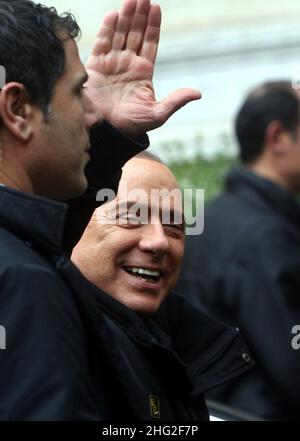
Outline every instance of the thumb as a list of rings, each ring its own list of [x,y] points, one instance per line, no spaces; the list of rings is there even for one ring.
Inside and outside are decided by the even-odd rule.
[[[157,104],[157,108],[156,110],[158,119],[160,120],[162,124],[168,120],[175,112],[190,102],[201,99],[202,96],[200,92],[194,89],[186,88],[182,88],[184,89],[179,89],[173,92]]]

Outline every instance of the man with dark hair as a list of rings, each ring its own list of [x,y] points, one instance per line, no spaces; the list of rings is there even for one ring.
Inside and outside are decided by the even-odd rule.
[[[280,81],[278,82],[268,82],[256,88],[250,93],[238,112],[235,123],[235,130],[240,149],[240,155],[241,161],[245,164],[252,164],[259,161],[264,149],[266,131],[268,126],[274,121],[278,121],[281,125],[283,129],[285,129],[296,137],[299,123],[299,98],[288,81]],[[273,167],[268,168],[273,169]]]
[[[193,99],[199,99],[199,93],[189,89],[174,92],[162,102],[155,101],[152,79],[159,37],[161,14],[159,6],[151,5],[149,0],[125,0],[120,11],[108,13],[105,17],[90,58],[85,69],[80,60],[74,38],[79,34],[79,28],[71,15],[59,16],[54,8],[48,8],[26,0],[0,0],[0,63],[5,69],[6,83],[0,92],[0,321],[6,333],[6,349],[0,351],[0,420],[97,420],[115,418],[114,411],[106,402],[105,396],[110,370],[109,362],[101,352],[101,341],[107,334],[107,342],[111,338],[105,322],[101,322],[95,311],[95,297],[90,293],[89,284],[69,261],[67,255],[80,236],[94,206],[97,191],[103,187],[117,189],[122,165],[132,156],[149,146],[145,132],[160,126],[179,108]],[[61,202],[70,199],[68,205]]]
[[[300,210],[296,195],[300,190],[300,116],[299,95],[286,80],[263,84],[249,94],[238,113],[236,120],[236,130],[243,166],[230,172],[226,182],[225,191],[206,207],[204,233],[198,238],[187,239],[187,246],[178,290],[206,312],[240,329],[258,365],[234,383],[216,392],[215,398],[268,419],[299,419],[300,385],[298,371],[300,353],[293,343],[295,328],[300,322],[299,292],[300,288]]]

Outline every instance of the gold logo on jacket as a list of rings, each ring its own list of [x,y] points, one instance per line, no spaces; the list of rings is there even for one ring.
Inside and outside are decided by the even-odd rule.
[[[160,419],[160,401],[158,396],[154,395],[150,395],[149,397],[150,405],[150,409],[151,417],[155,419]]]

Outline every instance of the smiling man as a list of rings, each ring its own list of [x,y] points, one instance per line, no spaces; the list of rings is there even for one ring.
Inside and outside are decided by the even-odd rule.
[[[117,416],[134,420],[207,420],[208,416],[203,396],[204,392],[235,377],[251,366],[250,359],[245,357],[246,349],[237,331],[214,321],[172,292],[178,278],[185,240],[181,192],[175,178],[167,167],[149,153],[141,153],[124,166],[117,197],[96,210],[82,238],[74,250],[72,260],[92,283],[90,293],[96,295],[99,331],[102,335],[102,342],[98,349],[105,360],[110,360],[110,373],[107,377],[107,389],[104,398]],[[109,326],[109,334],[103,333],[103,322]]]
[[[179,270],[184,248],[184,230],[181,194],[174,176],[166,166],[149,155],[143,154],[128,162],[124,167],[117,198],[96,210],[92,219],[81,240],[73,252],[72,259],[93,283],[133,310],[141,314],[152,314],[157,310],[162,302],[175,286],[179,274]],[[174,223],[174,210],[176,210],[178,223]],[[163,217],[169,222],[162,222]]]
[[[67,254],[83,231],[96,202],[96,192],[102,188],[117,188],[122,165],[131,157],[149,146],[145,132],[160,126],[179,108],[191,100],[200,98],[200,94],[189,89],[175,92],[160,102],[156,102],[152,81],[161,25],[161,12],[159,6],[150,4],[150,0],[124,0],[120,11],[111,11],[105,16],[86,67],[81,63],[75,40],[80,31],[74,17],[67,13],[59,16],[54,8],[48,8],[28,0],[0,0],[0,64],[5,70],[0,92],[0,321],[6,332],[7,342],[5,350],[0,351],[0,420],[93,420],[114,419],[114,412],[102,398],[105,394],[109,364],[102,358],[101,351],[94,353],[94,347],[101,347],[98,318],[94,314],[96,307],[95,297],[90,293],[90,285],[69,260]],[[102,334],[109,331],[102,322]]]

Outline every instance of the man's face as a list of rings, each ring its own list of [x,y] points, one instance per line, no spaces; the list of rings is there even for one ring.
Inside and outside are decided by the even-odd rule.
[[[299,125],[294,135],[289,134],[288,154],[287,154],[283,163],[283,167],[285,167],[285,170],[288,177],[288,181],[290,185],[290,190],[296,193],[300,193],[300,125]]]
[[[157,310],[162,302],[175,286],[178,277],[184,249],[184,227],[182,223],[182,210],[181,195],[174,177],[165,166],[152,160],[135,158],[128,162],[124,168],[117,198],[113,201],[97,209],[83,237],[73,252],[72,259],[88,279],[104,291],[131,309],[143,315],[151,314]],[[160,202],[153,195],[153,189],[159,190],[166,189],[166,195]],[[144,223],[138,222],[142,214],[148,213],[151,223]],[[174,225],[174,210],[181,222]],[[116,212],[116,221],[108,223],[109,218]],[[175,189],[176,193],[175,197],[169,198],[167,194]]]
[[[271,177],[275,174],[276,179],[273,179],[291,192],[296,193],[300,191],[300,125],[292,132],[282,127],[283,126],[278,122],[274,123],[275,130],[277,127],[280,134],[272,139],[271,148],[271,156],[265,156],[272,159],[267,168],[268,172],[271,173]]]
[[[281,141],[285,147],[284,152],[285,153],[280,159],[280,166],[286,182],[288,189],[296,193],[300,192],[300,124],[299,122],[294,134],[287,131],[284,134]],[[295,92],[298,99],[300,106],[300,91]]]
[[[86,109],[89,104],[82,92],[82,86],[86,79],[86,72],[79,58],[76,44],[71,38],[64,42],[66,61],[64,74],[59,78],[54,87],[52,98],[50,104],[50,113],[46,121],[41,111],[40,112],[36,127],[35,147],[32,156],[33,160],[28,167],[34,193],[43,196],[59,200],[64,200],[77,196],[85,191],[87,183],[84,173],[85,167],[89,159],[88,151],[89,147],[89,139],[86,120]]]

